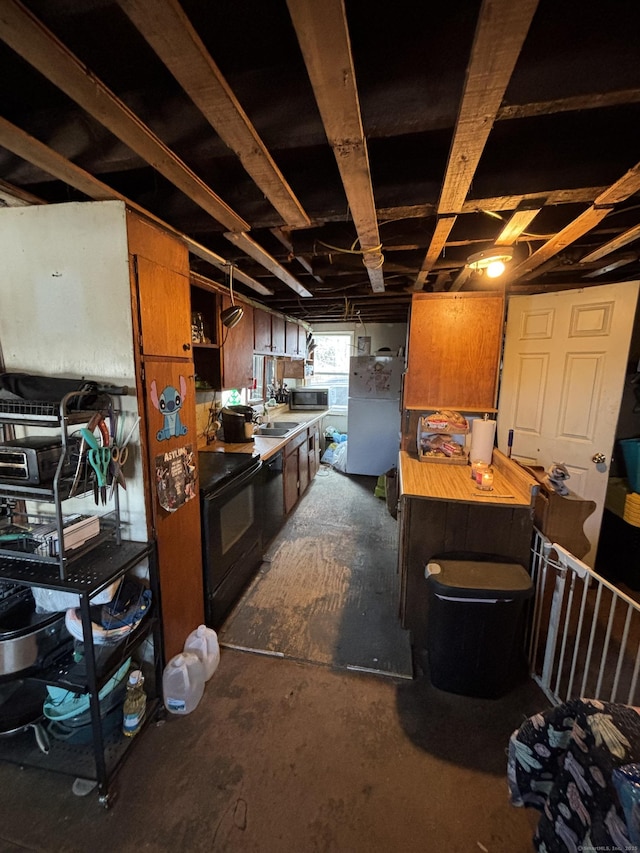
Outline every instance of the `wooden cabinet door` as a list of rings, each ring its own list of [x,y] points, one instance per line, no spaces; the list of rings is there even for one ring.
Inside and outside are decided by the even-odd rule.
[[[284,508],[285,514],[288,514],[296,504],[298,499],[298,453],[297,448],[284,453],[283,458],[283,476],[284,498]]]
[[[272,340],[271,323],[272,315],[268,312],[257,309],[253,311],[254,335],[254,348],[256,352],[261,353],[271,354],[272,350]]]
[[[297,356],[299,344],[298,343],[298,324],[287,320],[285,323],[285,351],[288,356]]]
[[[142,350],[146,355],[167,356],[185,358],[191,358],[191,298],[189,276],[189,258],[186,244],[136,214],[127,212],[127,228],[134,313]]]
[[[131,259],[133,276],[135,280],[138,297],[138,309],[142,351],[147,355],[177,357],[182,358],[189,357],[191,352],[191,318],[189,277],[139,255],[133,255]]]
[[[247,304],[242,304],[244,315],[237,325],[229,329],[223,327],[222,338],[223,344],[221,349],[223,367],[222,390],[235,389],[252,387],[253,377],[253,342],[254,336],[253,313],[253,307]],[[222,296],[222,310],[232,305],[229,297]]]
[[[283,317],[272,315],[271,317],[272,339],[272,347],[271,352],[275,355],[283,355],[285,352],[285,321]]]
[[[409,332],[407,371],[405,376],[403,408],[431,410],[443,407],[463,411],[494,411],[497,399],[497,383],[503,331],[504,295],[473,292],[460,294],[417,294],[413,296]]]
[[[144,362],[144,380],[140,392],[144,415],[151,527],[157,541],[158,564],[165,660],[179,653],[188,634],[204,621],[204,606],[200,527],[201,523],[197,473],[197,437],[194,381],[192,363],[146,358]],[[170,411],[169,402],[175,403],[177,395],[180,399],[178,410]]]
[[[287,320],[285,322],[285,344],[286,354],[295,358],[301,358],[304,356],[306,347],[306,336],[305,329],[297,323]]]

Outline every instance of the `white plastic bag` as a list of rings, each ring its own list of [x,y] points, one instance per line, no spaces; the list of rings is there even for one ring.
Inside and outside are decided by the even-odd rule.
[[[346,472],[347,458],[347,443],[346,441],[339,444],[334,452],[333,467],[337,470],[344,472]]]
[[[32,591],[38,613],[63,611],[80,607],[80,595],[73,593],[33,586]],[[90,599],[91,606],[109,603],[113,598],[120,583],[119,578],[105,589]]]

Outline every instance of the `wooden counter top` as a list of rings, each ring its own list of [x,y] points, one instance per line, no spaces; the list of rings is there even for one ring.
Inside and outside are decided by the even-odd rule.
[[[240,443],[228,443],[216,440],[207,445],[202,445],[197,449],[201,452],[252,453],[254,455],[260,455],[261,459],[268,460],[284,447],[293,438],[310,425],[324,417],[326,412],[283,411],[276,414],[269,420],[276,425],[279,420],[300,422],[300,426],[284,437],[267,437],[256,435],[252,441]]]
[[[522,468],[499,451],[494,448],[492,463],[494,474],[494,487],[492,491],[485,492],[477,488],[471,477],[470,466],[420,461],[415,454],[411,454],[405,451],[400,451],[399,478],[399,495],[436,500],[493,505],[506,505],[527,507],[532,506],[539,486],[536,480],[528,475]]]

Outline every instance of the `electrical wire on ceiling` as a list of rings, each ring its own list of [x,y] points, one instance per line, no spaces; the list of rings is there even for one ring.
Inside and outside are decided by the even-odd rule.
[[[318,239],[316,242],[324,247],[341,254],[355,254],[361,256],[365,265],[369,268],[374,269],[380,269],[384,263],[384,256],[382,252],[382,242],[377,246],[366,249],[356,249],[355,247],[359,242],[360,238],[358,236],[353,242],[350,249],[341,248]],[[367,258],[370,254],[372,256],[376,255],[379,256],[378,260],[373,262]]]
[[[534,239],[548,240],[555,236],[555,232],[547,234],[537,234],[523,230],[520,235]],[[507,222],[506,218],[500,214],[490,210],[478,209],[478,212],[483,213],[488,216],[497,219],[502,222]]]

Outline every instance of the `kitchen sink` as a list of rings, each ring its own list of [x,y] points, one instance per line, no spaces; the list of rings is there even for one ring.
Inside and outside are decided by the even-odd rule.
[[[301,426],[299,422],[278,421],[269,426],[259,426],[256,432],[257,435],[267,437],[283,437],[287,435],[299,426]]]

